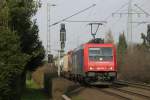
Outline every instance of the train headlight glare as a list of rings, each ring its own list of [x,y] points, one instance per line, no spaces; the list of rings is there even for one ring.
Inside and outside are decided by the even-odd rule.
[[[114,68],[110,67],[111,70]]]
[[[91,68],[90,66],[90,70],[93,70],[92,66]]]
[[[113,67],[112,66],[108,66],[107,69],[109,70],[113,70]]]
[[[104,59],[102,58],[98,59],[101,61]]]

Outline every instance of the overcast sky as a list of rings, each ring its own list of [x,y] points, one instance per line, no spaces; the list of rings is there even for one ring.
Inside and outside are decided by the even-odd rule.
[[[78,15],[73,17],[68,20],[92,20],[107,21],[107,25],[106,23],[105,25],[100,27],[100,29],[97,34],[96,37],[100,37],[104,38],[106,33],[109,30],[111,30],[115,40],[117,43],[119,34],[124,31],[126,34],[127,26],[127,15],[123,15],[121,18],[118,14],[112,17],[111,14],[120,8],[120,7],[128,2],[128,0],[41,0],[42,2],[42,6],[39,10],[36,16],[40,31],[39,35],[45,47],[46,47],[47,21],[47,3],[55,4],[58,6],[54,7],[51,7],[51,12],[50,10],[51,16],[51,24],[62,19],[67,17],[79,11],[88,7],[93,4],[96,4],[96,6]],[[66,26],[67,35],[66,50],[69,50],[75,48],[81,44],[86,42],[93,37],[90,34],[90,28],[87,24],[89,23],[69,23],[65,22]],[[51,28],[51,50],[55,50],[59,49],[59,38],[60,24],[57,25],[52,27]],[[147,24],[143,24],[139,25],[137,24],[133,24],[133,41],[136,42],[141,42],[140,35],[141,31],[142,32],[146,33]],[[138,4],[143,9],[147,12],[150,13],[150,9],[149,4],[150,4],[150,0],[133,0],[133,4]],[[149,21],[150,23],[150,17],[145,17],[145,15],[142,15],[139,17],[135,15],[133,18],[133,21]],[[125,6],[125,7],[118,11],[119,12],[125,12],[128,10],[128,6]],[[132,8],[135,10],[140,11],[135,7]]]

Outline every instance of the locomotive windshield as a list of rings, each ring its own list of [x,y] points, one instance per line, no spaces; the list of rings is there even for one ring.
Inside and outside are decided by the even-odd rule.
[[[112,50],[112,48],[108,47],[101,47],[99,48],[89,48],[89,60],[92,61],[112,61],[113,57]]]

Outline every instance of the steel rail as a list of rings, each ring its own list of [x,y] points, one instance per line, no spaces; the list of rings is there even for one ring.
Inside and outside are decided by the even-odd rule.
[[[121,98],[121,100],[123,99],[124,100],[133,100],[129,98],[118,94],[113,92],[108,91],[103,89],[100,89],[96,87],[91,87],[97,90],[106,94],[107,95],[113,96],[116,97]]]
[[[142,84],[129,82],[125,81],[121,81],[123,80],[114,82],[114,84],[125,85],[131,86],[132,87],[139,88],[150,91],[150,86]]]
[[[135,92],[123,89],[115,87],[111,87],[111,89],[113,89],[119,91],[123,93],[134,95],[140,97],[142,97],[146,99],[150,100],[150,96],[146,96],[146,95]]]

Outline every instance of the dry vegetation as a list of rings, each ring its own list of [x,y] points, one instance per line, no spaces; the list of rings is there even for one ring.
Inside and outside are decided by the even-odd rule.
[[[32,77],[35,82],[42,88],[43,88],[43,78],[44,80],[43,76],[44,78],[44,73],[47,68],[48,67],[42,67],[38,69],[34,72],[33,71]]]
[[[45,65],[39,68],[34,72],[33,71],[32,78],[38,85],[39,86],[42,88],[44,88],[44,90],[49,96],[49,98],[52,98],[54,100],[62,100],[62,99],[61,95],[65,93],[68,89],[70,86],[74,86],[74,83],[72,82],[62,78],[58,78],[56,77],[57,75],[56,76],[57,68],[52,64],[45,64]]]
[[[51,73],[56,72],[57,68],[55,68],[53,64],[44,64],[46,65],[39,67],[34,73],[33,71],[32,77],[35,82],[42,88],[43,88],[44,77],[44,73]]]
[[[131,51],[130,48],[128,51],[127,49],[127,54],[125,56],[124,63],[121,67],[120,65],[120,78],[123,79],[133,81],[148,82],[150,82],[150,51],[148,51],[141,47],[141,48],[134,47]]]

